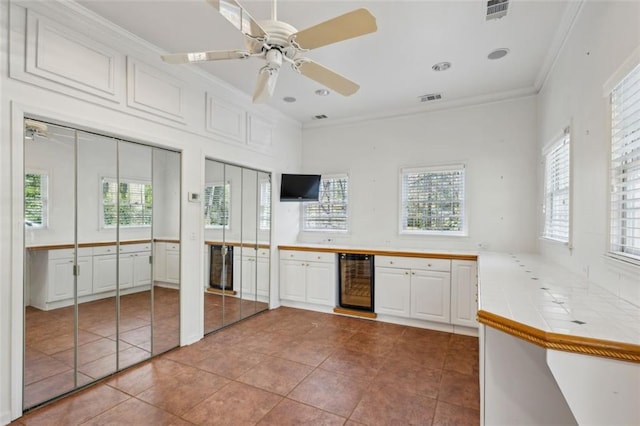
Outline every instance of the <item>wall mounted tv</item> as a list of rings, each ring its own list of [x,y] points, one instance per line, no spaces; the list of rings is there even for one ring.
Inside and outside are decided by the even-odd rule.
[[[281,182],[280,201],[318,201],[319,197],[319,191],[321,175],[307,174],[281,174]]]

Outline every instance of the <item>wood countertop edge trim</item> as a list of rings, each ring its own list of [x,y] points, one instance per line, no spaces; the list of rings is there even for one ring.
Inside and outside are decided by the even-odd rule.
[[[526,341],[548,349],[570,352],[585,355],[596,356],[630,362],[640,363],[640,345],[578,336],[574,336],[544,331],[486,311],[479,310],[477,316],[480,323]]]
[[[75,244],[52,244],[50,245],[41,245],[29,247],[25,247],[29,251],[39,251],[48,250],[67,249],[71,249],[75,248]],[[116,245],[116,241],[109,241],[105,242],[81,243],[78,244],[79,249],[80,248],[101,247],[106,246]],[[127,240],[125,241],[120,241],[120,245],[124,245],[141,244],[150,243],[156,240]]]
[[[256,244],[252,243],[229,242],[215,241],[205,241],[206,246],[207,245],[216,246],[220,246],[225,245],[223,246],[241,247],[256,248]],[[257,248],[265,249],[269,249],[271,246],[267,244],[257,244]]]
[[[466,260],[477,261],[478,256],[470,254],[431,253],[412,252],[402,251],[384,250],[362,249],[349,249],[343,248],[321,247],[295,246],[283,245],[279,245],[277,249],[282,250],[302,251],[323,252],[336,253],[357,254],[378,255],[402,257],[429,258],[459,260]]]

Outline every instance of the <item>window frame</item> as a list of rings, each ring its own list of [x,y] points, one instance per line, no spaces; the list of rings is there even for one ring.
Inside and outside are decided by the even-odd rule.
[[[45,230],[49,228],[49,202],[51,179],[50,174],[47,170],[35,169],[26,169],[24,173],[23,190],[23,194],[24,198],[23,203],[23,214],[26,228],[30,230]],[[26,195],[25,191],[26,187],[26,175],[41,175],[40,194],[41,210],[42,224],[34,225],[27,225],[26,210]],[[42,177],[45,177],[44,191],[43,190]],[[44,192],[44,199],[42,194]]]
[[[349,233],[350,227],[350,211],[349,207],[350,193],[350,177],[348,173],[338,173],[334,174],[326,174],[321,175],[319,194],[319,200],[322,200],[323,190],[323,181],[328,180],[333,180],[346,179],[347,184],[345,206],[346,216],[344,222],[344,229],[318,228],[306,228],[307,208],[308,206],[321,203],[321,201],[313,202],[302,202],[301,205],[302,212],[301,213],[301,230],[304,232],[316,232],[338,233],[345,234]]]
[[[258,186],[259,188],[258,225],[260,231],[267,231],[271,229],[272,198],[272,186],[271,179],[265,178],[260,178]],[[269,189],[263,191],[263,187],[269,186]]]
[[[571,145],[572,136],[571,125],[565,127],[563,131],[555,136],[551,140],[542,150],[543,183],[542,194],[542,222],[540,238],[547,241],[564,245],[571,248],[572,243],[573,221],[573,151]],[[548,180],[548,164],[549,158],[554,152],[565,144],[568,146],[567,161],[567,196],[568,207],[567,212],[568,216],[567,225],[567,239],[565,240],[547,234],[547,229],[548,207],[549,197],[561,191],[548,192],[549,183]],[[552,218],[554,213],[551,213]]]
[[[624,262],[628,264],[640,267],[640,247],[632,247],[637,253],[632,252],[625,252],[626,245],[614,244],[614,239],[616,235],[621,235],[622,231],[614,234],[614,227],[621,227],[621,220],[615,217],[614,210],[615,196],[614,191],[616,174],[615,176],[614,157],[614,150],[615,146],[614,135],[614,109],[613,98],[614,92],[620,85],[623,81],[634,73],[640,73],[640,47],[636,53],[629,58],[604,85],[604,95],[608,102],[607,116],[609,136],[609,141],[608,184],[609,188],[608,197],[607,246],[605,252],[605,256],[611,259]],[[640,166],[640,155],[637,159],[632,157],[632,167],[636,167]],[[640,227],[640,218],[634,218],[634,223]],[[640,196],[640,189],[635,189],[634,194],[637,192]],[[636,172],[640,174],[640,169]],[[622,200],[617,203],[622,204]]]
[[[100,204],[99,213],[100,229],[115,229],[116,227],[130,229],[143,228],[151,228],[153,220],[153,184],[151,180],[148,180],[136,178],[116,178],[105,176],[100,177],[100,190],[99,195]],[[151,212],[151,223],[147,224],[135,224],[131,225],[125,224],[120,224],[119,216],[116,214],[116,223],[112,225],[107,225],[105,222],[104,206],[105,208],[103,188],[105,181],[116,184],[118,189],[118,195],[120,191],[120,185],[124,183],[129,184],[134,184],[146,186],[151,186],[152,193]],[[117,202],[115,205],[120,206]]]
[[[203,208],[202,212],[204,220],[204,228],[211,230],[220,230],[231,231],[231,223],[232,219],[231,210],[232,203],[231,202],[232,195],[231,194],[231,181],[218,181],[214,182],[210,182],[205,184],[203,194]],[[208,223],[207,216],[205,213],[206,203],[206,191],[209,187],[213,188],[218,187],[226,187],[225,191],[227,195],[225,199],[225,204],[227,204],[227,217],[228,217],[226,225],[212,224]]]
[[[399,212],[398,223],[398,231],[400,235],[434,236],[449,237],[468,237],[469,233],[468,216],[467,175],[467,167],[465,163],[452,163],[454,164],[437,165],[414,167],[402,167],[399,171],[398,188],[399,186],[398,195],[399,199],[398,208]],[[460,219],[462,220],[462,229],[453,231],[444,230],[422,229],[414,230],[405,228],[405,206],[404,183],[405,175],[412,174],[431,173],[446,172],[449,171],[462,171],[462,194]]]

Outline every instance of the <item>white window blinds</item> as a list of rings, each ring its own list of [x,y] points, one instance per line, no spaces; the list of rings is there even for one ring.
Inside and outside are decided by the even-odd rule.
[[[152,187],[151,183],[120,180],[119,185],[115,178],[102,178],[102,185],[103,217],[103,227],[112,227],[117,225],[134,227],[147,226],[151,226],[152,216]]]
[[[48,178],[47,174],[30,173],[25,174],[24,189],[24,204],[25,224],[31,228],[43,228],[47,227],[48,182]]]
[[[230,224],[230,184],[228,183],[224,184],[223,183],[206,185],[204,193],[204,205],[205,227],[212,228],[229,228]]]
[[[271,210],[271,184],[270,180],[260,180],[260,189],[259,198],[260,202],[259,219],[259,230],[270,230]]]
[[[570,129],[566,128],[563,136],[550,147],[544,154],[544,165],[545,169],[544,178],[544,222],[543,237],[554,240],[567,243],[569,242],[570,227]]]
[[[611,212],[610,249],[612,253],[640,261],[640,65],[638,65],[614,88],[611,94],[611,126],[612,130],[611,175]]]
[[[462,235],[466,232],[465,215],[465,169],[463,164],[443,167],[433,167],[414,169],[401,169],[401,224],[400,231],[404,233],[431,233],[457,235]]]
[[[303,203],[303,230],[308,231],[322,230],[325,231],[348,231],[348,175],[337,175],[335,176],[323,176],[321,179],[319,193],[319,201]]]

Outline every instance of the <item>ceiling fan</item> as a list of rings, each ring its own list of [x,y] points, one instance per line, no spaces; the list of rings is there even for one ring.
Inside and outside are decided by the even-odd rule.
[[[365,8],[357,9],[300,31],[289,24],[277,20],[277,7],[276,0],[272,1],[271,19],[257,22],[236,0],[206,0],[213,6],[231,23],[246,36],[246,50],[209,51],[162,55],[162,59],[168,63],[175,64],[234,59],[247,59],[251,57],[260,57],[266,59],[266,65],[260,69],[253,97],[253,103],[264,103],[273,95],[281,64],[288,63],[297,72],[345,96],[349,96],[358,91],[359,85],[339,74],[303,56],[303,52],[377,31],[376,18]]]

